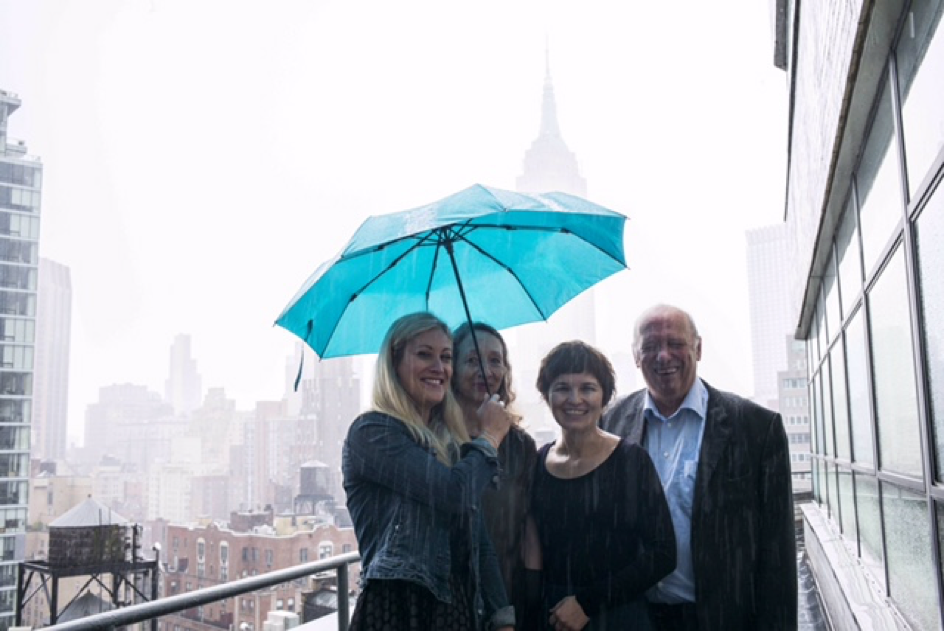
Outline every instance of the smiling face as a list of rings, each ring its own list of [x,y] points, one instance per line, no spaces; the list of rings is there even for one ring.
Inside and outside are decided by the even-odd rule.
[[[636,365],[641,369],[651,397],[661,413],[670,417],[679,407],[695,381],[698,361],[701,357],[701,338],[697,336],[690,319],[685,313],[677,309],[667,307],[654,310],[644,316],[638,325],[634,349]]]
[[[476,337],[485,368],[487,380],[483,378],[478,356],[471,335],[465,336],[456,350],[455,375],[455,395],[463,405],[479,405],[489,393],[497,393],[507,370],[503,346],[500,340],[490,333],[476,330]]]
[[[554,417],[563,430],[582,430],[595,427],[601,418],[604,405],[604,392],[599,380],[590,372],[562,374],[553,380],[546,395],[546,399]]]
[[[397,376],[401,385],[417,406],[424,420],[429,421],[430,409],[443,401],[452,375],[452,341],[445,332],[437,328],[422,332],[407,342],[403,349],[403,353],[396,367]]]

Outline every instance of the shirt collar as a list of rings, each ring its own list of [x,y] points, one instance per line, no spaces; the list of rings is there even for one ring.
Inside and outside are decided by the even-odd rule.
[[[671,417],[667,418],[661,414],[652,399],[647,388],[645,395],[644,413],[648,416],[664,421],[666,421],[677,416],[684,410],[690,410],[696,414],[700,420],[704,421],[707,415],[708,392],[700,378],[696,377],[693,385],[682,402],[679,408]]]

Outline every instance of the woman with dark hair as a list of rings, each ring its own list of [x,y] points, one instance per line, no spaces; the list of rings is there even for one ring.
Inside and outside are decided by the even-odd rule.
[[[478,409],[490,394],[496,394],[510,413],[513,424],[498,449],[500,476],[498,487],[486,490],[482,499],[485,522],[498,559],[505,587],[515,607],[518,620],[521,625],[527,582],[523,561],[527,546],[536,546],[534,531],[526,528],[530,504],[530,493],[537,453],[535,442],[520,426],[521,416],[514,411],[515,394],[507,346],[499,331],[486,324],[477,322],[472,325],[464,323],[454,331],[455,363],[452,380],[452,390],[462,410],[465,427],[472,438],[481,435],[482,429]]]
[[[342,467],[349,511],[354,525],[362,561],[361,576],[362,590],[351,621],[351,631],[512,630],[515,620],[502,583],[498,563],[478,508],[482,493],[498,474],[498,449],[510,426],[510,417],[496,395],[481,402],[476,412],[482,432],[470,440],[459,408],[450,391],[453,350],[451,332],[443,322],[427,312],[403,316],[389,329],[378,357],[373,394],[373,410],[358,417],[351,426],[343,448]]]
[[[543,599],[548,628],[563,631],[642,630],[651,628],[643,596],[645,591],[674,569],[676,561],[674,530],[658,474],[645,450],[599,428],[599,421],[615,390],[615,376],[609,360],[598,350],[582,342],[575,341],[558,344],[542,361],[536,385],[562,431],[561,439],[540,448],[532,493],[532,513],[537,526],[543,563]]]

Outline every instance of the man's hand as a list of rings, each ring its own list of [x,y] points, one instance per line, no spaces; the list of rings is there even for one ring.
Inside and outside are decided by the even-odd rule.
[[[574,596],[567,596],[555,605],[551,610],[549,622],[555,631],[580,631],[588,624],[590,620]]]

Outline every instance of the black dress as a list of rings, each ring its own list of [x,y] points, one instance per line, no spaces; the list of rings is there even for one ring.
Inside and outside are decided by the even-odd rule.
[[[450,534],[451,569],[449,579],[449,584],[452,602],[448,603],[438,600],[425,586],[406,580],[372,580],[366,586],[358,601],[349,627],[350,631],[437,631],[442,630],[477,631],[474,613],[472,578],[470,568],[469,522],[458,516],[453,518]]]
[[[591,620],[588,630],[629,630],[650,628],[643,599],[644,591],[674,570],[676,550],[673,526],[658,474],[645,450],[623,439],[609,457],[588,474],[570,479],[557,478],[547,471],[546,460],[551,443],[540,448],[533,486],[532,511],[537,524],[544,564],[544,614],[565,596],[573,595]]]

